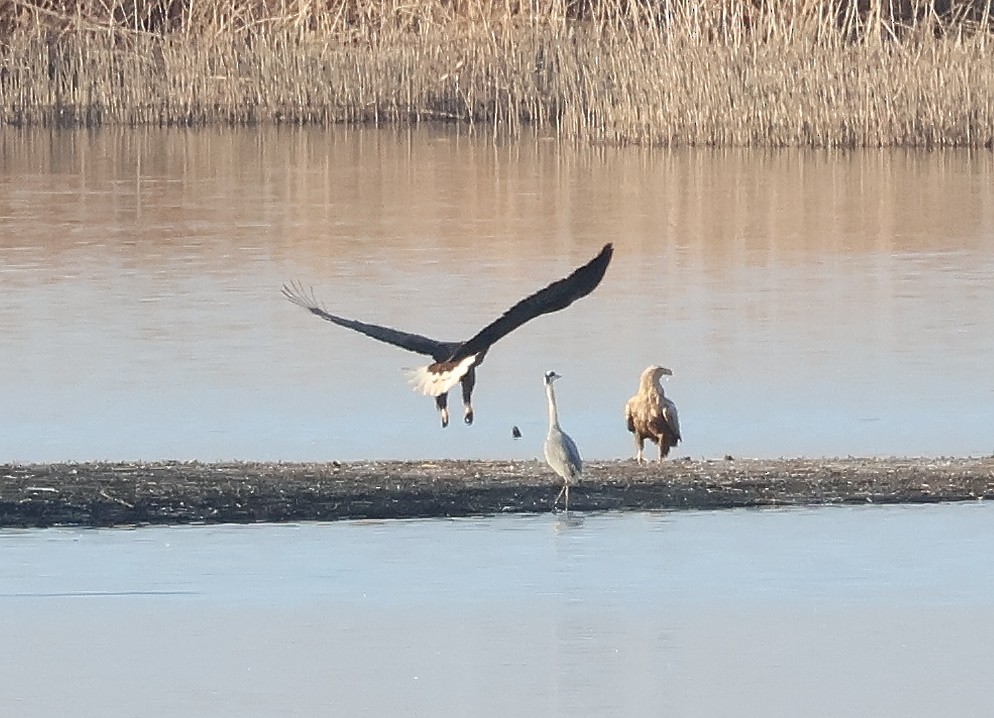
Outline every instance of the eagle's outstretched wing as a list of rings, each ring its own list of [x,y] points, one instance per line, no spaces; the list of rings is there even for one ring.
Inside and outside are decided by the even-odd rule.
[[[447,358],[449,362],[458,363],[463,359],[484,351],[497,341],[525,323],[541,315],[561,310],[593,291],[602,280],[613,254],[613,246],[608,242],[598,255],[563,279],[558,280],[520,301],[510,308],[504,314],[454,350],[453,354]]]
[[[431,396],[440,396],[461,380],[473,366],[481,361],[481,355],[495,342],[531,319],[563,309],[593,291],[602,280],[613,254],[613,246],[608,242],[597,256],[562,279],[558,280],[520,301],[465,343],[444,342],[378,325],[364,323],[332,315],[320,306],[312,291],[308,292],[298,282],[283,286],[282,293],[291,302],[328,321],[364,334],[380,341],[432,357],[435,363],[409,371],[409,381],[415,390]]]
[[[356,331],[379,341],[396,346],[415,353],[430,356],[437,361],[447,359],[460,344],[456,342],[442,342],[421,335],[399,331],[391,328],[362,322],[334,315],[325,310],[317,300],[312,290],[308,290],[296,281],[283,285],[281,293],[289,301],[334,324]]]
[[[463,378],[474,364],[479,363],[482,355],[495,342],[528,321],[542,315],[563,309],[594,290],[603,278],[613,253],[613,246],[608,242],[596,257],[564,278],[556,281],[515,304],[500,317],[462,344],[457,346],[450,355],[427,366],[409,372],[409,382],[416,391],[433,396],[444,394]]]

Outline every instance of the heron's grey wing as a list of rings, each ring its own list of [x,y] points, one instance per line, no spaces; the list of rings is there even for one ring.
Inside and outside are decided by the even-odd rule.
[[[613,246],[609,242],[602,249],[598,255],[563,279],[558,280],[520,301],[509,309],[500,317],[456,349],[448,359],[453,362],[484,351],[501,338],[528,321],[544,314],[561,310],[593,291],[601,281],[611,260],[613,253]]]
[[[312,291],[305,290],[301,284],[293,282],[283,285],[281,292],[286,299],[319,317],[340,326],[356,331],[379,341],[396,346],[415,353],[430,356],[436,361],[440,361],[452,354],[458,343],[443,342],[416,334],[403,332],[384,326],[366,323],[337,316],[326,311],[316,299]]]
[[[669,426],[674,435],[677,440],[682,440],[677,408],[674,402],[667,398],[663,398],[662,415]]]
[[[577,446],[570,436],[563,431],[549,433],[544,447],[546,459],[550,466],[562,476],[568,476],[572,478],[578,477],[582,471],[582,459]]]
[[[566,452],[575,467],[577,476],[582,472],[583,462],[578,447],[571,437],[568,434],[564,433],[562,435],[564,442]]]

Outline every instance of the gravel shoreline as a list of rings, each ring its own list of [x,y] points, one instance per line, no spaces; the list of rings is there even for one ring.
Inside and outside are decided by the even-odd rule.
[[[561,484],[541,461],[466,461],[446,460],[307,463],[257,463],[141,462],[0,465],[0,527],[101,526],[207,523],[229,523],[465,516],[501,513],[548,512]],[[926,503],[994,498],[994,457],[976,458],[901,458],[676,460],[639,466],[633,461],[588,462],[583,483],[571,492],[571,508],[579,511],[718,508],[873,503]]]

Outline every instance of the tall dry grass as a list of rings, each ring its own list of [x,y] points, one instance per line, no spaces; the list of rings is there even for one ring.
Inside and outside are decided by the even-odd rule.
[[[959,6],[901,0],[623,0],[369,0],[51,0],[0,0],[0,123],[86,126],[112,124],[195,125],[216,123],[467,122],[514,134],[527,124],[553,130],[566,139],[648,144],[807,146],[990,146],[994,137],[994,40],[990,0]]]

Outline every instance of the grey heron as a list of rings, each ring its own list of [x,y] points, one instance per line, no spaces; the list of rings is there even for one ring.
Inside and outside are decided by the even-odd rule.
[[[582,459],[576,444],[570,436],[563,431],[559,424],[553,383],[562,376],[551,370],[545,374],[544,379],[548,403],[549,423],[549,430],[544,447],[544,452],[547,463],[564,481],[563,487],[553,503],[553,510],[561,496],[565,495],[565,512],[569,512],[569,488],[580,480],[582,472]]]
[[[634,434],[637,449],[636,460],[640,465],[643,461],[643,445],[646,438],[659,446],[659,462],[669,453],[670,449],[678,444],[682,439],[677,408],[673,401],[666,397],[661,382],[662,376],[672,376],[672,371],[665,367],[654,365],[648,367],[641,373],[638,392],[627,401],[625,409],[625,415],[628,430]]]
[[[449,417],[447,405],[448,391],[461,382],[465,424],[473,424],[474,414],[471,399],[476,379],[476,368],[482,364],[487,352],[494,343],[525,323],[541,315],[561,310],[593,291],[601,281],[612,258],[613,246],[608,242],[594,258],[564,278],[556,281],[518,302],[471,338],[463,342],[445,342],[379,325],[361,322],[332,314],[323,307],[310,290],[295,282],[283,285],[282,293],[285,298],[321,318],[388,344],[432,358],[432,363],[409,372],[409,382],[416,391],[434,397],[443,428],[448,425]]]

